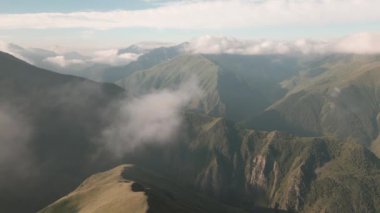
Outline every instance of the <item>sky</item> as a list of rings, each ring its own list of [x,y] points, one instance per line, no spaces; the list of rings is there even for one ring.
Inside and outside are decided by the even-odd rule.
[[[154,41],[174,43],[182,42],[206,35],[234,37],[244,39],[265,39],[288,40],[303,38],[324,39],[343,37],[352,34],[364,32],[380,32],[380,0],[207,0],[203,1],[195,0],[73,0],[0,0],[0,40],[17,44],[28,47],[36,47],[52,49],[93,49],[126,47],[131,44],[147,41]]]

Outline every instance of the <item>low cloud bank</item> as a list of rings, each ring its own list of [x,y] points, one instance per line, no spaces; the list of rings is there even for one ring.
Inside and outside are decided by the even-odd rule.
[[[154,8],[134,10],[94,11],[81,11],[65,13],[54,12],[46,13],[32,13],[0,14],[0,29],[34,29],[79,28],[104,30],[120,28],[131,28],[138,27],[142,28],[175,29],[186,29],[190,30],[209,29],[223,29],[252,28],[266,26],[295,26],[299,25],[320,26],[327,24],[367,23],[379,21],[380,15],[378,9],[380,5],[379,0],[281,0],[209,0],[205,1],[195,0],[189,1],[172,1]]]
[[[13,44],[0,41],[0,51],[6,52],[14,56],[31,64],[42,67],[50,69],[74,69],[74,70],[87,68],[93,65],[98,64],[102,64],[112,66],[120,66],[128,64],[133,61],[137,60],[141,54],[130,52],[126,52],[120,53],[118,49],[99,50],[94,52],[83,55],[79,53],[75,52],[60,53],[48,50],[41,49],[35,48],[24,48],[20,46]]]
[[[18,46],[10,44],[6,42],[2,41],[0,41],[0,51],[5,52],[14,56],[18,58],[31,64],[34,64],[34,62],[27,57],[25,57],[27,51],[25,51],[25,54],[19,52],[18,50],[19,50]]]
[[[121,102],[118,106],[119,110],[116,117],[111,126],[106,129],[103,133],[104,140],[108,148],[118,156],[120,156],[126,152],[131,150],[140,145],[148,143],[164,143],[169,142],[174,139],[182,123],[182,112],[189,105],[191,101],[200,97],[202,93],[198,86],[198,82],[194,77],[192,79],[182,84],[175,90],[169,90],[153,91],[152,93]]]
[[[364,54],[375,54],[380,53],[380,33],[358,33],[341,38],[326,40],[304,39],[300,39],[293,41],[265,40],[244,40],[228,37],[204,36],[191,41],[184,46],[185,51],[192,53],[215,54],[236,54],[249,55],[272,54],[290,54],[294,53],[307,54],[341,53]]]
[[[115,66],[125,65],[129,63],[138,59],[141,54],[138,54],[130,52],[122,53],[120,54],[118,49],[112,49],[110,50],[96,51],[94,55],[90,60],[91,62],[96,63],[107,64]]]
[[[178,46],[183,53],[198,54],[229,54],[252,55],[279,54],[327,54],[332,53],[355,54],[380,54],[380,32],[363,32],[339,38],[322,40],[314,39],[280,40],[261,39],[259,40],[247,40],[230,37],[205,35],[182,44]],[[156,47],[169,46],[161,43],[150,45],[138,44],[122,49],[109,49],[96,51],[83,55],[77,52],[58,53],[53,51],[35,48],[25,48],[12,44],[0,41],[0,51],[6,52],[31,64],[48,69],[62,71],[78,71],[96,67],[111,66],[123,66],[137,60],[140,56],[149,52]]]
[[[45,59],[44,58],[44,63],[45,62],[61,67],[65,67],[75,65],[81,65],[85,63],[85,61],[80,59],[68,59],[64,57],[66,56],[58,55],[60,56],[55,56],[49,57]]]
[[[61,68],[69,68],[74,66],[89,67],[95,64],[102,64],[114,66],[120,66],[128,64],[133,61],[137,60],[140,54],[131,53],[127,53],[119,54],[117,49],[111,49],[109,50],[105,50],[97,51],[90,55],[84,56],[80,58],[70,58],[64,55],[60,55],[49,57],[43,60],[43,62],[46,62],[52,65],[57,66]]]

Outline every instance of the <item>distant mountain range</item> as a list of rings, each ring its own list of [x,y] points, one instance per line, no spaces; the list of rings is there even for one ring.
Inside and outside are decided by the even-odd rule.
[[[378,153],[379,117],[380,107],[379,80],[379,55],[352,55],[348,54],[310,55],[259,55],[255,56],[229,55],[217,55],[181,54],[171,58],[162,53],[163,60],[159,64],[137,71],[130,70],[131,64],[117,71],[127,76],[119,75],[119,80],[112,79],[119,85],[125,88],[131,96],[137,96],[157,89],[174,88],[184,81],[194,76],[199,79],[201,89],[204,91],[204,98],[193,108],[211,115],[224,116],[245,126],[263,130],[280,130],[289,132],[299,135],[308,135],[312,136],[323,135],[333,136],[343,139],[351,138],[370,147],[376,147],[372,150]],[[141,63],[139,58],[133,65]],[[110,70],[109,75],[115,72]]]
[[[306,55],[297,54],[277,55],[189,54],[183,51],[180,46],[158,48],[137,53],[142,55],[127,65],[103,69],[97,72],[80,71],[92,79],[99,79],[109,83],[99,83],[79,77],[59,74],[33,66],[6,53],[0,53],[0,111],[11,112],[31,129],[25,147],[31,157],[0,159],[2,177],[0,177],[0,210],[8,212],[28,212],[32,211],[51,212],[95,212],[94,207],[99,211],[162,212],[178,211],[185,212],[249,212],[255,210],[274,212],[275,207],[285,211],[314,212],[376,212],[380,210],[380,161],[376,154],[380,156],[380,89],[380,56],[340,54]],[[191,78],[196,78],[203,95],[199,100],[191,102],[186,112],[181,112],[184,118],[176,140],[168,143],[142,145],[121,158],[114,158],[99,141],[105,128],[111,124],[115,110],[115,103],[164,89],[175,89]],[[16,176],[15,169],[25,161],[31,162],[23,167],[28,175]],[[94,175],[79,185],[87,176],[121,165],[112,170]],[[12,140],[0,138],[6,143]]]

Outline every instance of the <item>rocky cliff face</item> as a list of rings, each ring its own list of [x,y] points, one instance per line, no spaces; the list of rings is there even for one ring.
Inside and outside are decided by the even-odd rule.
[[[272,132],[265,132],[242,129],[223,119],[188,113],[186,131],[187,135],[182,138],[181,142],[151,151],[155,153],[153,162],[160,162],[153,166],[163,171],[173,179],[185,185],[190,185],[203,192],[231,205],[250,209],[254,206],[274,207],[277,203],[281,209],[291,209],[308,212],[317,212],[321,210],[316,204],[325,199],[319,191],[334,192],[352,183],[345,178],[346,171],[340,167],[359,168],[350,170],[350,174],[359,175],[367,175],[373,178],[379,177],[379,160],[363,146],[348,142],[340,142],[326,138],[303,138],[276,131]],[[378,182],[361,183],[361,179],[356,179],[352,182],[357,185],[357,189],[375,202],[380,202],[373,191],[366,191],[365,186],[369,184],[376,188],[380,186]],[[365,198],[352,197],[347,205],[353,208],[361,208],[371,211],[380,210],[375,205],[363,206],[357,201]],[[325,189],[323,183],[327,178],[335,180],[335,184]],[[361,166],[355,166],[360,161],[369,168],[364,172],[360,170]],[[326,211],[333,210],[332,201],[326,201]],[[355,153],[355,160],[347,160],[348,153]],[[152,159],[145,159],[145,166],[151,166]],[[340,202],[336,196],[334,202]]]
[[[303,138],[276,131],[266,132],[243,129],[224,119],[191,113],[187,113],[183,130],[184,134],[175,142],[159,145],[155,144],[147,145],[140,150],[136,150],[128,155],[125,161],[137,163],[143,173],[128,173],[128,178],[141,184],[147,189],[153,190],[150,197],[160,199],[152,205],[168,202],[167,207],[184,207],[185,203],[200,202],[193,200],[193,196],[188,194],[187,190],[201,192],[202,196],[217,200],[219,204],[215,205],[216,210],[223,204],[251,212],[256,207],[272,208],[276,206],[283,210],[288,210],[300,212],[376,212],[380,210],[380,161],[375,155],[362,145],[348,141],[339,141],[329,138]],[[75,204],[79,208],[88,201],[81,199],[80,203],[75,197],[71,197],[69,202]],[[103,196],[103,190],[98,190],[90,196]],[[52,206],[60,207],[66,203],[59,202]],[[111,199],[113,206],[120,206]],[[104,191],[110,192],[105,186]],[[178,190],[174,185],[183,189]],[[199,211],[187,209],[191,212]],[[123,190],[116,193],[125,193]]]

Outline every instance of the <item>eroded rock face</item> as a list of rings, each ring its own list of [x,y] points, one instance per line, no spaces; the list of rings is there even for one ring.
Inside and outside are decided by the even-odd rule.
[[[220,166],[218,164],[215,159],[214,161],[210,163],[208,167],[201,172],[195,181],[197,186],[198,187],[203,190],[209,193],[218,197],[221,197],[221,188],[223,188],[222,180],[221,180],[223,176],[221,175],[218,167]]]
[[[305,164],[308,163],[303,161],[299,167],[290,171],[286,175],[281,177],[281,173],[279,163],[268,158],[268,155],[257,155],[253,160],[251,169],[246,177],[247,181],[248,190],[252,190],[255,195],[266,195],[269,206],[274,206],[277,202],[282,210],[289,208],[298,209],[302,208],[303,202],[303,197],[304,197],[308,187],[305,185],[308,183],[305,179]],[[279,184],[286,185],[282,188],[279,188]]]
[[[324,199],[319,197],[313,197],[321,187],[316,182],[328,175],[336,178],[335,169],[341,168],[342,164],[353,163],[357,161],[338,160],[344,157],[340,152],[343,142],[330,141],[325,138],[303,138],[280,132],[263,132],[252,130],[240,129],[223,119],[199,117],[194,117],[195,121],[189,120],[196,125],[192,126],[190,137],[183,140],[180,144],[155,153],[155,155],[148,155],[157,158],[149,161],[157,162],[160,169],[165,168],[176,174],[172,175],[181,183],[188,185],[225,203],[250,209],[254,206],[271,207],[277,206],[281,209],[292,209],[302,212],[306,208],[316,208],[314,204]],[[365,152],[358,152],[356,159],[361,159]],[[333,167],[327,166],[327,164],[340,166]],[[341,183],[332,186],[339,188]],[[353,153],[349,149],[348,156]],[[361,151],[358,147],[352,148]],[[328,187],[325,191],[331,191]],[[172,153],[177,153],[175,157]]]
[[[290,207],[294,209],[298,210],[302,207],[303,203],[303,199],[305,192],[305,188],[306,188],[304,180],[304,174],[301,168],[298,168],[290,177],[288,181],[288,186],[285,190],[285,195],[280,202],[280,207],[284,209],[286,209]]]
[[[250,175],[247,177],[248,181],[248,185],[249,183],[252,187],[257,188],[264,190],[268,189],[267,188],[267,178],[265,174],[264,173],[265,168],[267,164],[267,162],[266,157],[262,156],[263,155],[258,155],[253,159],[252,168]]]

